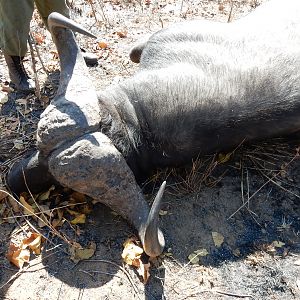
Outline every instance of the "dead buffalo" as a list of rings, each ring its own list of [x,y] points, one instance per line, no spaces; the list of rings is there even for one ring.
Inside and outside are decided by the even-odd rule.
[[[300,127],[300,2],[296,0],[273,0],[263,5],[244,18],[229,24],[204,21],[183,22],[157,32],[146,41],[133,48],[130,55],[132,60],[140,63],[139,71],[132,77],[118,84],[112,85],[103,91],[95,93],[82,57],[71,30],[89,34],[73,22],[55,13],[49,15],[49,26],[59,53],[61,68],[60,85],[56,96],[41,116],[38,126],[37,139],[37,151],[14,166],[8,176],[9,186],[17,193],[25,189],[24,175],[31,190],[37,190],[54,181],[87,195],[109,206],[133,224],[138,231],[146,253],[151,256],[160,255],[164,246],[164,238],[157,225],[158,213],[164,184],[150,210],[136,181],[158,167],[183,165],[199,155],[221,151],[235,147],[243,141],[251,141],[296,132]]]

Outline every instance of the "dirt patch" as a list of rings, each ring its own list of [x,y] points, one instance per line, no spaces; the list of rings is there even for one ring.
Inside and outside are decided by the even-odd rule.
[[[150,279],[146,286],[141,283],[135,271],[128,266],[124,266],[121,257],[122,243],[135,232],[127,223],[103,205],[95,205],[85,225],[76,225],[80,230],[80,236],[69,226],[64,226],[61,231],[84,246],[93,240],[96,244],[96,252],[92,259],[75,264],[70,259],[67,244],[46,229],[41,230],[48,239],[44,244],[42,255],[33,257],[28,267],[20,272],[8,262],[5,256],[11,235],[18,224],[3,222],[0,228],[0,287],[0,298],[5,299],[208,299],[300,299],[300,278],[299,245],[300,218],[299,193],[300,167],[297,152],[299,137],[287,139],[278,139],[240,149],[227,163],[220,163],[203,182],[205,167],[194,170],[182,182],[178,179],[182,171],[177,171],[177,176],[169,175],[168,186],[162,209],[164,213],[160,219],[166,240],[165,254],[152,266]],[[99,65],[89,69],[98,90],[112,82],[121,80],[134,72],[137,68],[128,58],[129,50],[139,38],[173,22],[197,18],[205,18],[226,22],[229,18],[234,19],[251,10],[256,5],[256,1],[236,1],[232,10],[231,1],[168,1],[132,1],[116,1],[94,2],[94,7],[83,1],[73,1],[72,17],[89,28],[100,38],[96,42],[77,35],[80,46],[99,55]],[[38,77],[42,88],[41,101],[35,96],[25,96],[10,92],[7,102],[2,105],[0,123],[1,134],[0,147],[0,166],[1,178],[0,185],[4,183],[5,174],[12,163],[28,149],[34,147],[35,131],[39,116],[46,104],[53,97],[58,78],[58,62],[54,59],[55,49],[48,34],[41,25],[36,14],[32,26],[32,31],[45,36],[44,42],[37,46],[49,76],[37,58]],[[207,250],[207,255],[199,257],[199,262],[193,265],[188,258],[191,253],[203,249]],[[3,85],[9,80],[4,60],[0,57],[0,80]],[[224,240],[218,247],[212,237],[212,232],[217,232]],[[30,71],[30,56],[25,66]],[[105,43],[108,47],[100,48],[99,42]],[[95,18],[93,8],[97,11]]]

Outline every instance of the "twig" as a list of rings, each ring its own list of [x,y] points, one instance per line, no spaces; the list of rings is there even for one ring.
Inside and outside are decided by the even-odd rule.
[[[98,20],[96,15],[96,11],[92,0],[87,0],[87,1],[90,5],[92,9],[93,13],[96,23],[98,23]]]
[[[34,38],[33,37],[31,31],[30,34],[30,38],[33,44],[38,58],[41,64],[43,70],[49,78],[49,73],[44,64],[39,51],[39,48],[38,48]]]
[[[104,20],[108,25],[110,28],[111,26],[111,25],[109,21],[104,12],[103,5],[103,4],[102,0],[98,0],[98,2],[100,7],[101,13],[102,11],[102,16]]]
[[[274,178],[275,178],[280,174],[281,170],[271,177],[272,178],[267,177],[268,179],[266,182],[261,185],[261,187],[256,190],[243,205],[242,205],[232,214],[227,218],[227,220],[231,219],[234,215],[247,205],[254,196],[264,187],[269,183],[274,181],[275,184]],[[286,167],[290,165],[296,158],[299,158],[299,153],[297,152],[295,156],[286,164]],[[290,191],[288,192],[290,192],[295,196],[299,198],[300,198],[300,196],[299,196],[295,194]]]
[[[126,276],[134,290],[139,299],[140,299],[140,297],[138,293],[138,290],[131,277],[128,271],[123,267],[118,265],[118,264],[111,261],[99,259],[95,259],[91,260],[86,260],[89,262],[98,262],[103,263],[110,264],[116,267],[122,271]]]
[[[179,300],[184,300],[191,297],[194,297],[200,294],[208,292],[217,294],[229,296],[239,298],[251,298],[255,300],[255,297],[252,295],[244,294],[240,294],[228,292],[219,290],[211,289],[212,290],[207,289],[205,290],[199,291],[190,295],[184,297]]]
[[[218,290],[214,290],[212,291],[218,294],[230,296],[240,298],[250,298],[254,299],[256,298],[252,295],[248,294],[240,294],[234,293]]]
[[[57,300],[59,300],[62,289],[63,284],[65,283],[61,282],[60,288],[59,288]]]
[[[100,274],[107,275],[114,277],[117,277],[121,279],[122,279],[122,277],[112,273],[102,271],[94,270],[87,271],[80,269],[78,271],[82,272],[89,275],[90,276],[94,279],[94,275],[90,273]]]
[[[35,200],[33,195],[30,190],[28,186],[24,171],[25,170],[21,170],[23,171],[24,182],[27,189],[34,202],[36,205],[40,210],[44,219],[35,214],[33,215],[37,218],[44,224],[57,236],[66,242],[67,244],[72,245],[72,243],[64,236],[58,231],[56,229],[47,219],[39,207],[39,206]],[[49,240],[49,239],[44,236],[43,236],[44,238],[52,244],[54,243]],[[30,226],[33,226],[29,223],[30,222],[26,220],[26,222],[28,222]],[[24,207],[21,203],[20,204]],[[38,230],[37,232],[39,233]]]
[[[234,2],[235,1],[231,0],[231,6],[229,14],[227,21],[227,23],[230,23],[232,20],[232,16],[233,10]]]
[[[271,178],[267,175],[265,174],[260,170],[258,171],[262,174],[261,175],[268,179],[268,181],[274,184],[281,189],[291,194],[297,198],[299,198],[300,200],[300,196],[289,190],[285,188],[276,182],[274,179],[275,178],[278,176],[281,171],[280,171]],[[254,160],[253,163],[255,163]]]
[[[34,57],[34,50],[32,45],[33,43],[32,39],[33,40],[31,36],[29,36],[28,41],[30,49],[32,65],[33,70],[34,74],[35,86],[35,94],[38,99],[41,99],[40,88],[38,77],[37,73],[35,60]]]

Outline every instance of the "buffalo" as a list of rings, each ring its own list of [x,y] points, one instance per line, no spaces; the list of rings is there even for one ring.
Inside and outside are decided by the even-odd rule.
[[[80,51],[74,38],[73,31],[93,36],[78,24],[56,13],[50,15],[48,21],[50,30],[59,53],[61,69],[59,88],[56,96],[42,114],[38,125],[36,150],[12,167],[8,175],[8,184],[14,192],[18,193],[26,189],[25,178],[29,189],[35,191],[55,182],[87,195],[110,207],[134,225],[137,230],[145,251],[150,256],[158,256],[164,249],[164,237],[158,226],[158,213],[165,185],[163,183],[150,210],[138,184],[150,173],[157,168],[182,166],[200,155],[231,149],[243,142],[290,134],[300,130],[300,2],[296,0],[270,0],[245,17],[231,23],[222,23],[199,20],[178,23],[154,33],[149,39],[133,48],[130,54],[131,60],[139,64],[139,69],[134,76],[98,92],[94,89]]]

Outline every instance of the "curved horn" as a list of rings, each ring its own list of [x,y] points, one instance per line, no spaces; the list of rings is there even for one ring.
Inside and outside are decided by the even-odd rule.
[[[38,125],[37,136],[37,146],[44,156],[48,156],[52,151],[67,141],[71,140],[88,132],[96,131],[99,127],[99,123],[100,109],[96,93],[92,82],[89,77],[89,72],[82,56],[81,51],[77,44],[72,30],[90,36],[95,37],[80,25],[58,13],[51,13],[48,18],[48,24],[59,55],[61,69],[59,86],[56,96],[42,114]]]
[[[51,32],[52,32],[53,28],[56,27],[67,28],[72,30],[72,31],[80,33],[93,38],[97,38],[97,37],[83,27],[72,20],[56,12],[52,12],[48,17],[48,25]]]
[[[156,196],[151,208],[147,221],[145,225],[144,232],[143,244],[145,253],[151,257],[154,257],[160,255],[164,249],[165,243],[164,237],[158,226],[159,211],[160,211],[162,197],[166,186],[166,181],[164,181],[161,186]]]

